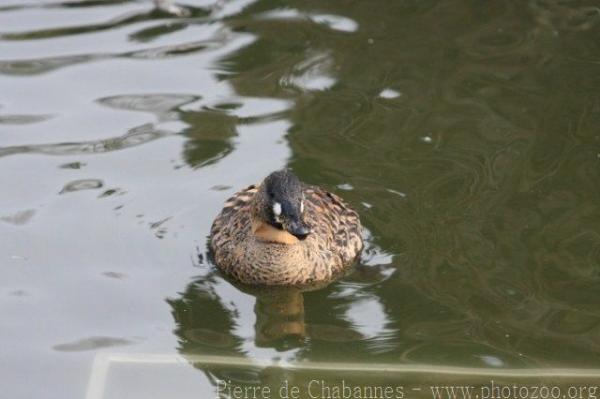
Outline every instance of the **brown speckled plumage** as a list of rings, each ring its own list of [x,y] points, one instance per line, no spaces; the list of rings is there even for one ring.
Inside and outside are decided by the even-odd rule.
[[[358,214],[339,197],[320,188],[300,183],[304,200],[303,220],[313,230],[305,239],[289,244],[262,241],[255,236],[252,226],[255,221],[253,214],[254,197],[260,192],[260,186],[250,186],[228,199],[223,209],[212,225],[210,243],[215,262],[222,271],[243,283],[271,285],[302,285],[332,280],[351,265],[362,249],[361,226]]]

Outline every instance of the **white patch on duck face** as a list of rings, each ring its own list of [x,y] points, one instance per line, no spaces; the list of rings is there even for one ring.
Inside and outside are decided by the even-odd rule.
[[[282,207],[280,203],[279,202],[275,202],[273,206],[273,212],[276,217],[280,216],[282,211]]]
[[[301,201],[300,206],[300,212],[303,213],[304,211],[304,201]]]

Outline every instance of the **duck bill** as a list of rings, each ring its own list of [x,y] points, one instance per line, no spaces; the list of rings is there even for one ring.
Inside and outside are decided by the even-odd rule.
[[[311,232],[311,230],[309,226],[304,223],[300,221],[293,221],[288,225],[286,226],[286,230],[291,234],[300,240],[304,240]]]

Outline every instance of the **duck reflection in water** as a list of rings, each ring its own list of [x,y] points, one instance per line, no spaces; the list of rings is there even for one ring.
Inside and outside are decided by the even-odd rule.
[[[383,267],[358,264],[353,273],[337,283],[326,287],[315,285],[301,288],[295,287],[265,287],[244,285],[227,279],[212,265],[200,266],[207,272],[188,285],[178,298],[168,299],[176,325],[175,332],[179,340],[179,351],[183,354],[199,354],[240,355],[253,347],[272,348],[282,352],[299,347],[304,353],[319,342],[342,343],[361,341],[365,338],[365,331],[348,316],[354,305],[360,302],[349,291],[358,290],[386,279],[390,272]],[[306,309],[312,309],[308,323],[306,317]],[[386,315],[382,313],[381,318],[385,323]],[[310,299],[308,305],[305,299],[306,295]],[[377,297],[370,299],[378,303]]]
[[[260,384],[278,385],[283,380],[292,382],[303,377],[296,372],[282,368],[247,366],[257,360],[269,360],[302,361],[317,360],[323,353],[342,352],[352,357],[363,358],[373,349],[373,340],[351,314],[363,310],[355,306],[368,297],[375,302],[380,303],[377,297],[369,297],[365,289],[386,279],[390,273],[385,266],[367,266],[360,263],[353,269],[353,273],[328,286],[292,287],[270,287],[250,286],[229,280],[214,265],[201,263],[197,266],[200,273],[176,298],[168,299],[175,322],[174,332],[178,342],[177,350],[197,368],[202,371],[217,388],[224,380],[242,386]],[[206,364],[201,360],[207,356],[216,356],[223,360],[223,364]],[[384,323],[389,323],[385,312],[379,315]],[[352,344],[354,350],[347,352],[348,344]],[[364,295],[353,295],[360,290]]]
[[[295,340],[299,343],[306,335],[307,331],[305,320],[304,298],[301,290],[294,288],[288,289],[280,289],[272,290],[268,293],[261,293],[256,296],[255,311],[256,316],[255,333],[255,342],[257,346],[269,346],[269,344],[283,339],[289,341],[293,344]]]
[[[177,326],[175,331],[181,345],[179,349],[182,353],[195,353],[227,355],[240,354],[250,332],[253,337],[253,342],[256,347],[270,347],[280,351],[301,347],[307,338],[323,339],[358,340],[362,338],[361,334],[347,327],[316,325],[307,325],[305,318],[304,294],[308,288],[282,287],[254,287],[226,281],[220,277],[218,272],[210,272],[208,276],[190,283],[180,298],[168,300]],[[245,331],[244,327],[254,325],[254,331]],[[309,287],[310,291],[318,287]],[[253,316],[255,320],[247,320]],[[254,302],[253,309],[249,306]]]

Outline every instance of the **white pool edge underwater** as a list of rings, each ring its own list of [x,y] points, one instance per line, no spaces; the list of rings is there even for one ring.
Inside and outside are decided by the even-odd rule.
[[[104,393],[108,372],[112,363],[131,363],[163,365],[168,364],[200,364],[210,366],[226,366],[238,368],[279,368],[288,370],[346,372],[401,374],[422,374],[446,376],[491,377],[506,377],[518,379],[533,378],[574,378],[579,379],[600,378],[600,369],[582,368],[501,368],[503,369],[428,365],[377,363],[312,362],[296,362],[278,361],[267,359],[252,359],[243,357],[204,355],[188,355],[184,356],[176,354],[112,353],[97,353],[94,359],[89,381],[86,399],[104,399]]]

